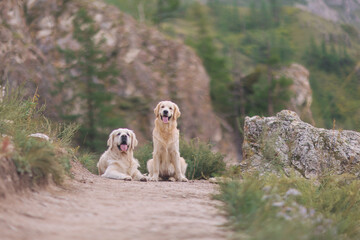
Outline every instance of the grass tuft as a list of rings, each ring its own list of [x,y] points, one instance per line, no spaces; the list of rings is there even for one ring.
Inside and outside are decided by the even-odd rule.
[[[73,155],[70,146],[71,139],[74,133],[77,129],[77,126],[73,125],[66,126],[53,123],[44,116],[43,112],[46,106],[39,106],[38,101],[39,96],[35,93],[33,98],[29,99],[23,99],[21,90],[14,90],[11,92],[7,91],[0,104],[0,141],[2,142],[10,140],[13,149],[11,155],[17,168],[18,174],[27,174],[36,182],[46,181],[50,175],[55,183],[61,183],[64,175],[70,168],[70,160]],[[34,133],[43,133],[50,137],[51,142],[39,138],[29,137],[29,135]]]
[[[78,159],[82,165],[92,173],[94,174],[98,174],[97,163],[99,159],[98,155],[93,153],[88,152],[84,152],[84,153],[79,154]]]
[[[135,158],[139,160],[140,167],[139,169],[141,173],[148,173],[146,164],[149,159],[152,159],[153,146],[152,142],[147,142],[147,143],[135,149],[134,156]]]
[[[226,165],[224,161],[224,155],[218,152],[214,152],[211,150],[212,146],[211,144],[202,142],[198,139],[193,139],[189,141],[185,141],[184,139],[180,139],[180,154],[186,161],[188,165],[187,168],[186,175],[188,179],[206,179],[217,176],[223,173],[225,170]]]
[[[360,239],[360,191],[360,180],[348,175],[338,176],[324,176],[315,181],[308,180],[293,174],[289,177],[284,175],[278,176],[269,173],[262,175],[253,174],[243,175],[241,180],[233,180],[221,184],[221,191],[215,198],[225,203],[223,208],[229,219],[228,226],[235,231],[234,238],[259,239],[290,239],[311,239]]]

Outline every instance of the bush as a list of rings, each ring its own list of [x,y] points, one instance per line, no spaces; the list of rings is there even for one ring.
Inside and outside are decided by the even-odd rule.
[[[293,175],[289,177],[285,176],[277,176],[273,174],[258,175],[243,175],[241,180],[234,180],[221,184],[221,192],[215,198],[225,203],[223,208],[229,219],[228,225],[235,231],[235,237],[245,237],[249,239],[289,239],[289,235],[293,239],[359,239],[360,235],[359,223],[360,219],[360,194],[358,190],[360,186],[360,180],[349,176],[323,176],[315,182]]]
[[[135,149],[134,157],[139,160],[140,166],[139,170],[140,170],[141,173],[148,173],[146,164],[149,159],[152,159],[153,146],[152,142],[147,142],[147,143]]]
[[[215,153],[210,149],[212,148],[211,144],[206,143],[202,142],[198,139],[193,139],[188,142],[181,138],[180,143],[180,154],[186,161],[188,165],[187,168],[186,175],[188,179],[207,179],[219,175],[225,171],[225,167],[224,156],[220,153]]]
[[[96,154],[88,152],[84,152],[84,153],[79,154],[78,159],[82,165],[92,173],[94,174],[98,174],[97,163],[99,159],[99,155],[98,157]]]
[[[189,179],[207,179],[214,176],[218,175],[224,172],[225,168],[224,156],[219,153],[213,153],[211,149],[212,145],[201,142],[197,139],[194,139],[188,142],[181,138],[180,141],[180,154],[186,161],[188,165],[187,167],[186,176]],[[137,148],[135,152],[135,158],[139,159],[140,166],[141,164],[140,171],[143,173],[147,173],[146,164],[148,160],[152,158],[152,153],[153,149],[151,141],[141,147]]]
[[[37,94],[31,99],[23,99],[21,90],[15,90],[10,94],[8,91],[0,103],[0,141],[3,142],[10,140],[14,146],[14,150],[11,154],[18,171],[21,174],[28,174],[36,183],[46,179],[50,174],[56,183],[61,183],[64,175],[70,168],[70,160],[72,157],[72,152],[69,145],[72,137],[78,126],[73,125],[66,125],[54,124],[44,117],[43,112],[45,108],[44,106],[39,107]],[[39,138],[29,137],[32,133],[44,133],[52,139],[52,143]]]

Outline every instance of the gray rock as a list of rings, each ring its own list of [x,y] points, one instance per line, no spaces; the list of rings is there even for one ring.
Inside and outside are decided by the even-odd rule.
[[[241,164],[249,171],[253,170],[277,172],[281,169],[288,173],[288,168],[294,169],[306,178],[316,177],[324,173],[337,174],[350,173],[359,176],[360,168],[360,133],[352,131],[340,130],[328,130],[314,127],[311,125],[300,120],[296,113],[288,110],[283,110],[274,117],[246,117],[244,128],[244,142],[243,146],[244,154],[244,163]]]

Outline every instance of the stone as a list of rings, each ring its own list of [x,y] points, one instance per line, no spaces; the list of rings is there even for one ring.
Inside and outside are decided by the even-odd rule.
[[[312,114],[311,108],[312,100],[312,90],[310,85],[309,76],[309,72],[304,66],[294,63],[289,66],[282,68],[277,75],[277,77],[285,77],[293,80],[293,84],[290,87],[290,91],[292,92],[292,96],[289,103],[287,106],[288,109],[296,112],[303,119],[307,122],[314,124],[314,120]]]
[[[328,130],[315,127],[302,121],[295,112],[287,110],[283,110],[274,117],[246,117],[244,128],[244,142],[243,146],[244,154],[244,161],[242,164],[247,171],[274,172],[291,168],[306,178],[314,178],[324,174],[340,174],[349,173],[359,176],[360,168],[360,133],[354,131],[340,130]]]

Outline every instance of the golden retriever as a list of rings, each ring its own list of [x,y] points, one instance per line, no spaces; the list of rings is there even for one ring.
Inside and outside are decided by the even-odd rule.
[[[145,181],[148,179],[141,174],[138,168],[140,166],[138,160],[133,157],[133,152],[135,147],[138,143],[135,133],[131,130],[124,128],[120,128],[111,132],[111,133],[107,142],[108,148],[102,155],[99,160],[97,164],[99,174],[103,177],[122,180],[127,180],[129,181],[133,179],[136,180]]]
[[[188,181],[185,175],[187,165],[184,158],[180,157],[179,146],[179,131],[177,128],[177,118],[180,118],[181,113],[177,105],[170,101],[163,101],[158,104],[154,110],[156,116],[155,123],[155,127],[153,131],[153,145],[154,143],[153,159],[150,159],[147,163],[147,168],[149,172],[149,180],[156,181],[163,179],[168,179],[171,181],[181,181],[185,182]]]

